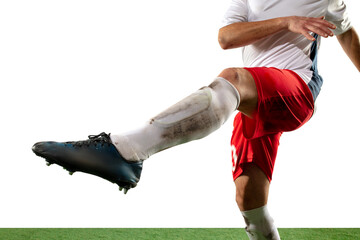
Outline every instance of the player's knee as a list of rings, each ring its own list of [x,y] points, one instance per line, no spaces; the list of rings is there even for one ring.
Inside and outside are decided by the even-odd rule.
[[[236,87],[239,85],[240,79],[241,75],[240,77],[239,71],[243,70],[239,68],[226,68],[220,73],[219,77],[223,77],[224,78],[231,83]]]
[[[250,116],[255,109],[257,105],[257,90],[255,82],[251,74],[246,70],[242,68],[227,68],[222,71],[219,76],[225,79],[231,83],[237,90],[240,96],[240,104],[238,110]]]

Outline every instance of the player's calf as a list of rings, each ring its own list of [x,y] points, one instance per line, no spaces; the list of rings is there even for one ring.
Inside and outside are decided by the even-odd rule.
[[[243,171],[241,175],[235,180],[236,190],[236,200],[239,208],[244,218],[246,225],[246,232],[250,240],[276,240],[280,239],[279,234],[269,213],[267,207],[267,201],[270,182],[262,170],[254,163],[247,163],[242,165]]]
[[[237,108],[240,102],[240,97],[237,90],[230,82],[223,78],[219,77],[208,86],[201,88],[197,91],[154,117],[141,127],[133,131],[122,134],[112,135],[111,140],[125,159],[132,161],[144,160],[156,153],[183,143],[202,138],[213,132],[221,126]]]

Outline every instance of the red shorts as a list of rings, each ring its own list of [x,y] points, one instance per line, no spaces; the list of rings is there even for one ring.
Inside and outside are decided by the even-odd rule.
[[[242,174],[245,163],[254,162],[266,175],[270,182],[271,181],[280,137],[283,131],[292,131],[300,127],[310,119],[314,110],[314,102],[312,94],[306,84],[297,74],[290,70],[282,70],[274,68],[245,68],[253,77],[256,84],[258,95],[258,100],[257,107],[251,119],[242,113],[238,113],[234,120],[234,128],[231,140],[233,169],[233,178],[234,180]]]

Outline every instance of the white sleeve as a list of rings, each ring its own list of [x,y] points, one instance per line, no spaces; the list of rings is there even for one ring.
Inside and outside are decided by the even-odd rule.
[[[230,6],[226,12],[222,22],[221,27],[224,27],[233,23],[240,22],[247,22],[248,9],[247,8],[247,0],[232,0]]]
[[[333,31],[335,35],[338,35],[343,33],[350,29],[352,27],[347,11],[346,6],[343,0],[330,0],[329,3],[327,12],[325,16],[325,19],[330,22],[334,24],[337,28]]]

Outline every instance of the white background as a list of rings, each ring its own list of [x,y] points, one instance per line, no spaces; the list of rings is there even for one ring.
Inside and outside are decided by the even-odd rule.
[[[240,50],[221,50],[217,42],[217,30],[230,1],[175,1],[82,1],[78,0],[48,1],[13,1],[0,2],[0,87],[1,120],[0,227],[243,227],[244,223],[235,202],[234,186],[232,181],[229,143],[232,129],[232,118],[221,129],[205,139],[177,147],[155,155],[144,163],[143,174],[138,186],[125,195],[117,190],[117,186],[99,178],[80,173],[70,176],[59,166],[46,167],[45,161],[32,153],[31,147],[35,142],[45,140],[65,141],[86,139],[87,135],[105,132],[117,133],[134,128],[162,110],[210,82],[224,68],[242,65]],[[269,209],[279,227],[360,227],[359,154],[359,100],[360,78],[359,73],[343,53],[336,39],[323,39],[319,62],[319,68],[325,82],[317,102],[318,110],[312,120],[300,130],[282,136],[269,199]],[[354,25],[360,29],[359,2],[355,0],[346,0]]]

